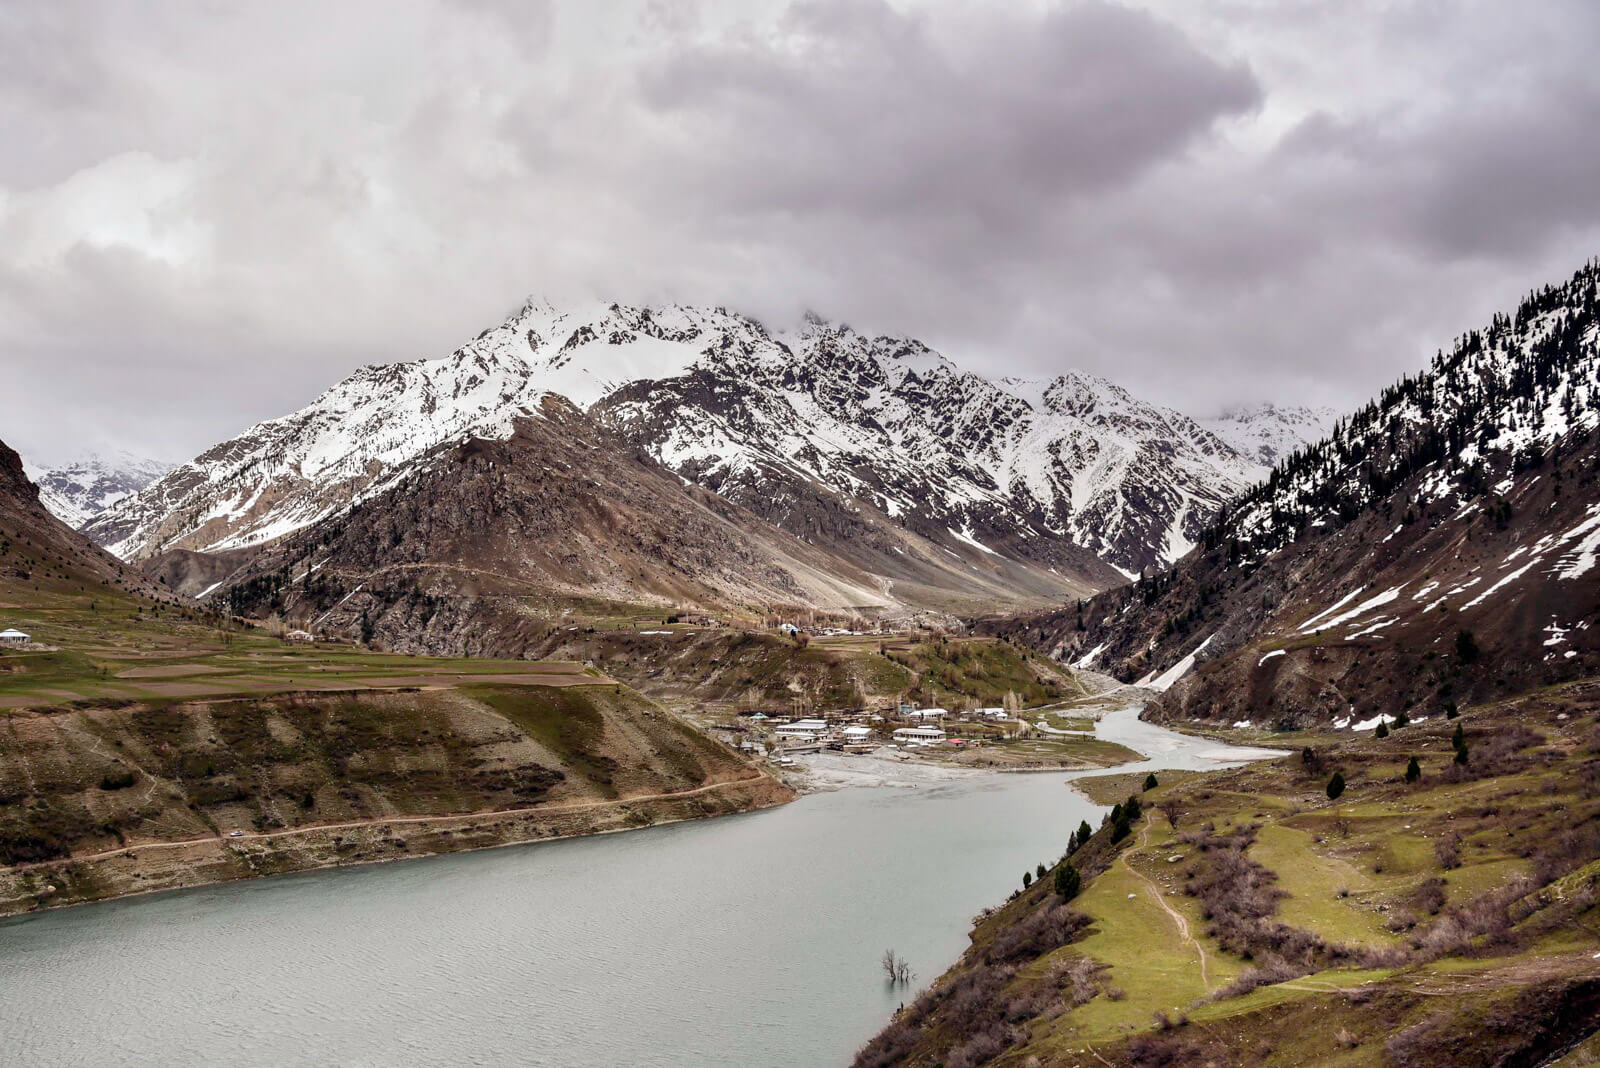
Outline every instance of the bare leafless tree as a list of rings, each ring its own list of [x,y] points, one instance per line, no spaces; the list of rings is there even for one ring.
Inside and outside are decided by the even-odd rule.
[[[889,982],[893,985],[903,986],[908,985],[914,977],[908,961],[901,957],[892,949],[888,949],[884,953],[881,961],[881,965]]]

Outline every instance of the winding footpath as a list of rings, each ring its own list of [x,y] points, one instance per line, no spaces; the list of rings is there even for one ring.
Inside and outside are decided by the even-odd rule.
[[[1129,861],[1132,850],[1123,852],[1118,861],[1133,877],[1143,883],[1155,901],[1172,920],[1184,942],[1193,947],[1198,956],[1202,985],[1209,994],[1211,988],[1208,973],[1208,956],[1201,942],[1193,937],[1187,919],[1167,903],[1161,888],[1157,882],[1137,870]],[[1146,850],[1149,845],[1150,822],[1147,818],[1142,829],[1139,841],[1140,851]]]

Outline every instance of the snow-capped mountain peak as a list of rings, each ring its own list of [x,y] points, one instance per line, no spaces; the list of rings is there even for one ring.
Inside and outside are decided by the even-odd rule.
[[[518,417],[537,417],[544,394],[558,394],[607,424],[686,479],[708,486],[796,534],[816,519],[807,501],[823,487],[960,552],[962,544],[1050,563],[1064,546],[1086,548],[1128,573],[1176,559],[1224,502],[1260,476],[1265,465],[1183,414],[1143,402],[1113,382],[1072,371],[1047,381],[985,378],[915,339],[867,335],[814,315],[781,332],[722,308],[587,303],[563,308],[531,299],[503,321],[443,358],[362,368],[297,413],[265,422],[207,452],[91,524],[88,532],[121,556],[144,557],[168,547],[223,549],[258,544],[308,525],[389,484],[416,458],[442,443],[470,436],[505,439]]]

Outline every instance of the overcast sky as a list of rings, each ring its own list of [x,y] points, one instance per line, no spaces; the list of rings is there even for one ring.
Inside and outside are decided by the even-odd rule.
[[[1352,405],[1537,284],[1562,279],[1600,247],[1600,3],[1355,0],[1164,0],[1150,3],[693,0],[393,0],[251,4],[6,0],[0,25],[0,437],[41,463],[87,448],[120,447],[178,461],[258,420],[295,409],[359,364],[445,354],[529,296],[721,303],[778,324],[811,309],[867,330],[916,335],[975,371],[1043,376],[1076,366],[1198,415],[1259,400]]]

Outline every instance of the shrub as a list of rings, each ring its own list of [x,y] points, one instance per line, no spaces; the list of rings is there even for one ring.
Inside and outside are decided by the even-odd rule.
[[[1081,886],[1081,876],[1075,867],[1069,864],[1062,864],[1056,871],[1054,881],[1054,891],[1065,901],[1071,900],[1079,893]]]
[[[1480,650],[1473,633],[1469,628],[1459,631],[1455,641],[1457,655],[1462,664],[1470,664],[1476,661],[1480,655]]]
[[[1413,893],[1412,901],[1419,910],[1436,916],[1446,903],[1445,879],[1435,876],[1424,880]]]
[[[1341,773],[1335,772],[1327,784],[1326,791],[1327,795],[1330,800],[1336,800],[1341,796],[1345,789],[1345,780]]]
[[[118,772],[109,772],[101,778],[99,785],[100,789],[106,791],[112,791],[126,789],[133,786],[136,778],[135,774],[130,770]]]
[[[1459,834],[1452,832],[1435,841],[1435,858],[1443,870],[1451,870],[1459,866],[1460,861],[1459,854],[1461,839]]]
[[[1146,776],[1143,786],[1143,790],[1148,791],[1156,788],[1160,785],[1156,775],[1152,772]]]

